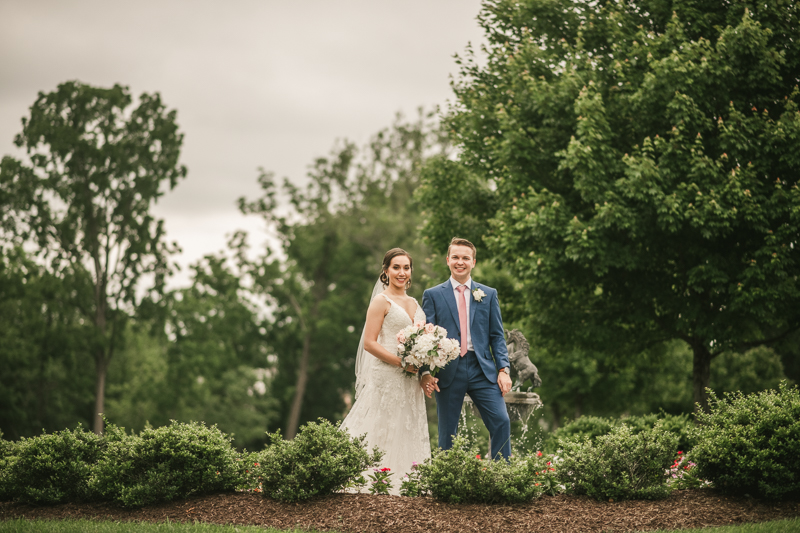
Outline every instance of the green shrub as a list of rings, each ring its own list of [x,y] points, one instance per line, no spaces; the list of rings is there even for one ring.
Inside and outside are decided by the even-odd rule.
[[[629,426],[623,424],[613,428],[609,434],[598,437],[593,441],[585,438],[562,440],[563,461],[557,470],[558,476],[569,492],[588,495],[598,500],[655,499],[666,497],[670,491],[666,484],[666,471],[672,463],[677,450],[677,436],[664,430],[660,423],[651,429],[645,429],[637,433]]]
[[[247,452],[246,450],[237,457],[238,473],[238,478],[235,490],[261,492],[262,490],[262,484],[260,474],[260,463],[262,460],[262,453],[254,452]]]
[[[620,419],[622,423],[630,427],[634,433],[639,433],[646,430],[654,428],[659,423],[662,430],[668,432],[676,436],[678,449],[685,452],[693,448],[695,436],[695,425],[690,414],[674,415],[663,413],[658,414],[654,413],[645,415],[625,417]]]
[[[698,414],[697,444],[691,453],[698,465],[699,476],[714,483],[715,488],[731,494],[747,494],[768,498],[784,498],[800,496],[800,393],[796,387],[790,387],[783,381],[777,391],[769,390],[747,395],[740,393],[726,394],[721,400],[711,391],[709,413]]]
[[[105,454],[95,467],[90,480],[90,487],[100,496],[129,507],[165,502],[194,495],[233,490],[238,480],[237,454],[230,444],[231,439],[214,426],[208,427],[201,423],[180,423],[172,421],[170,425],[154,429],[145,429],[138,435],[126,435],[123,429],[109,424],[106,433],[107,444]]]
[[[690,454],[684,454],[680,450],[677,457],[668,472],[668,478],[667,482],[671,489],[678,490],[695,489],[711,487],[712,483],[699,477],[697,465],[692,458]]]
[[[346,486],[361,477],[362,472],[378,464],[383,454],[376,448],[370,455],[365,448],[364,436],[352,438],[343,430],[321,418],[317,423],[311,422],[301,427],[297,436],[291,441],[284,440],[279,432],[268,434],[272,444],[256,455],[259,465],[255,471],[261,479],[264,495],[277,500],[292,501],[306,500],[312,497],[329,494]]]
[[[17,446],[15,442],[11,441],[2,440],[2,433],[0,430],[0,501],[11,501],[15,493],[13,480],[11,476],[12,465],[17,461]]]
[[[564,425],[553,432],[544,447],[549,451],[554,452],[558,449],[560,440],[581,440],[586,439],[593,440],[600,436],[608,434],[613,428],[620,424],[617,419],[606,418],[591,416],[582,416],[574,420],[568,422]]]
[[[543,446],[547,451],[554,452],[560,448],[560,442],[564,440],[577,440],[588,439],[594,441],[597,437],[609,434],[616,427],[622,424],[629,426],[635,434],[653,428],[660,421],[662,429],[676,435],[678,439],[678,446],[680,450],[688,450],[693,447],[694,425],[689,414],[677,415],[663,413],[657,414],[651,414],[618,418],[606,418],[590,416],[582,416],[566,424],[552,433]]]
[[[431,494],[434,498],[451,503],[475,502],[480,503],[517,503],[530,501],[544,492],[544,474],[539,478],[539,470],[544,470],[544,459],[539,459],[535,456],[513,457],[508,461],[481,460],[477,447],[471,446],[463,436],[458,436],[454,440],[452,449],[445,451],[440,449],[433,454],[432,458],[418,466],[422,491]]]
[[[102,439],[93,433],[80,428],[20,439],[17,443],[4,445],[3,472],[0,476],[0,488],[4,499],[16,499],[22,502],[44,504],[89,500],[92,496],[87,484],[92,467],[101,455]]]

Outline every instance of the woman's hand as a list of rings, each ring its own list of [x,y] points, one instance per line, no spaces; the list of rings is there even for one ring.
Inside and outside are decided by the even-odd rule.
[[[407,365],[404,369],[405,371],[413,374],[417,374],[419,369],[416,366],[412,365]]]

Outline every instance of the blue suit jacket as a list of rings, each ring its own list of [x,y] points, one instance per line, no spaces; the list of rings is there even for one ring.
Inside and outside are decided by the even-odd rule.
[[[504,335],[503,325],[496,289],[471,281],[470,292],[466,297],[471,299],[469,307],[469,319],[472,344],[483,372],[491,382],[497,382],[498,370],[509,366],[508,353]],[[456,299],[449,279],[444,283],[426,290],[423,295],[422,305],[427,321],[445,328],[448,333],[447,337],[462,341]],[[461,360],[460,356],[440,370],[436,376],[439,380],[439,387],[448,387],[455,377],[457,367]],[[479,302],[475,300],[471,291],[479,287],[487,295]]]

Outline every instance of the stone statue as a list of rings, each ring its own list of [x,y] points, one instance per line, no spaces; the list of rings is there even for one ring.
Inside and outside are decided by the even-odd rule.
[[[536,367],[530,360],[528,355],[530,347],[523,334],[517,330],[505,331],[512,373],[512,379],[516,376],[516,382],[508,393],[503,398],[511,421],[523,421],[523,427],[527,429],[527,421],[533,411],[543,405],[539,395],[533,392],[519,390],[525,381],[530,379],[534,387],[540,387],[542,382]],[[476,417],[480,418],[481,414],[467,394],[464,400],[464,406],[469,408]]]
[[[528,342],[522,333],[518,330],[514,329],[506,332],[509,359],[517,375],[517,380],[513,387],[514,390],[519,390],[526,380],[531,379],[533,388],[541,386],[542,382],[538,374],[538,368],[529,360],[529,353],[530,347]]]

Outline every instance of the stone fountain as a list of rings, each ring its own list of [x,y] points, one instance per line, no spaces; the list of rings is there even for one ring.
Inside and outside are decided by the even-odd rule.
[[[518,330],[506,331],[507,344],[511,366],[511,378],[515,381],[511,391],[504,396],[507,410],[511,421],[521,421],[525,424],[533,411],[543,405],[538,394],[530,391],[531,388],[538,387],[542,384],[536,367],[529,359],[530,346],[523,334]],[[474,415],[480,418],[480,413],[467,394],[464,402],[466,407],[471,410]],[[522,386],[529,378],[533,385],[526,391],[521,391]]]

